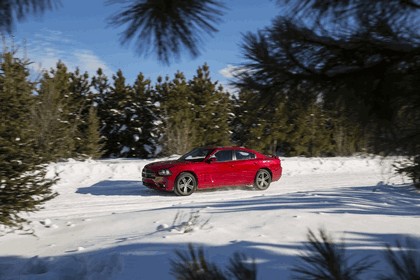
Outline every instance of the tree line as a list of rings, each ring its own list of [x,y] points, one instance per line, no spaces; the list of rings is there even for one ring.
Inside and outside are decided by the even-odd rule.
[[[269,103],[262,102],[257,93],[243,90],[235,94],[228,93],[217,81],[212,80],[209,67],[205,64],[199,67],[192,79],[187,79],[182,72],[175,73],[173,77],[158,77],[155,83],[139,72],[133,84],[128,84],[122,70],[118,70],[110,79],[99,69],[92,77],[78,70],[70,71],[63,62],[58,62],[55,67],[44,73],[37,83],[30,81],[28,77],[19,78],[15,75],[2,74],[5,83],[15,84],[19,88],[27,88],[27,102],[19,95],[8,92],[2,93],[10,98],[22,99],[20,103],[23,109],[30,111],[30,117],[22,121],[33,130],[31,134],[39,155],[47,161],[71,158],[91,158],[114,157],[147,158],[184,153],[196,146],[219,145],[242,145],[265,152],[290,156],[332,156],[347,155],[368,150],[365,136],[360,133],[357,124],[346,119],[338,113],[325,107],[323,101],[302,91],[293,94],[299,98],[272,98]],[[25,71],[29,71],[24,61],[12,56],[12,53],[3,53],[2,66],[18,64]]]

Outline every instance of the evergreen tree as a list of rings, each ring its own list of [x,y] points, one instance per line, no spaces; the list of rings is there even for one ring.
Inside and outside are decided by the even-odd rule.
[[[96,108],[96,112],[98,119],[98,127],[100,134],[100,144],[102,152],[102,156],[106,153],[105,149],[107,141],[107,137],[106,133],[108,128],[106,124],[106,120],[108,119],[109,113],[109,109],[106,103],[107,98],[110,93],[110,87],[109,83],[108,78],[103,72],[104,71],[100,68],[96,71],[96,75],[92,77],[91,84],[92,92],[93,96],[92,105]]]
[[[314,102],[308,107],[298,111],[297,118],[295,119],[293,124],[294,128],[292,132],[289,136],[290,140],[293,144],[293,150],[292,155],[296,156],[300,156],[302,155],[311,157],[316,156],[325,156],[332,155],[333,150],[332,143],[331,134],[327,127],[327,119],[322,110],[319,104]]]
[[[72,129],[75,136],[75,152],[78,157],[91,157],[96,158],[101,156],[101,150],[102,146],[101,141],[101,137],[99,131],[100,128],[96,110],[97,105],[95,101],[96,96],[91,90],[91,83],[87,72],[81,74],[79,69],[76,68],[75,72],[70,73],[69,90],[70,94],[69,99],[70,122],[73,124]]]
[[[237,94],[239,95],[233,97],[233,113],[232,113],[234,117],[232,121],[232,128],[233,130],[232,141],[236,144],[240,146],[246,146],[250,138],[249,132],[255,117],[254,109],[256,109],[252,101],[254,94],[245,90],[243,90]]]
[[[304,245],[305,250],[300,256],[300,262],[293,267],[292,270],[294,272],[293,279],[302,280],[316,280],[320,279],[329,280],[339,280],[364,279],[360,276],[365,273],[374,266],[375,262],[369,259],[370,256],[365,257],[355,261],[353,256],[349,256],[344,241],[340,242],[336,242],[332,238],[324,229],[320,229],[318,234],[308,229],[307,239],[309,240]]]
[[[16,21],[21,21],[25,19],[30,14],[41,14],[48,10],[50,10],[57,7],[59,3],[59,0],[27,0],[23,1],[9,0],[2,0],[0,6],[0,34],[6,31],[10,34]]]
[[[134,156],[144,158],[156,156],[160,152],[159,141],[160,133],[158,123],[159,125],[160,119],[155,104],[157,100],[151,85],[151,81],[148,79],[144,79],[144,75],[140,73],[137,78],[133,86],[133,99],[132,105],[135,112],[131,119],[131,120],[137,124],[135,127],[131,126],[130,127],[135,130],[133,134],[133,140],[136,144],[136,148]]]
[[[105,144],[104,148],[106,157],[124,157],[129,155],[130,151],[134,149],[131,145],[133,141],[133,134],[128,130],[131,123],[131,117],[135,114],[135,110],[131,107],[132,95],[132,90],[130,86],[126,84],[126,80],[121,70],[118,70],[116,74],[113,77],[113,84],[108,91],[102,98],[102,102],[99,107],[101,123],[101,132],[105,139]]]
[[[98,68],[96,75],[92,77],[91,86],[92,86],[97,98],[93,100],[99,104],[103,102],[103,98],[109,91],[109,82],[107,77],[103,72],[102,68]]]
[[[49,73],[45,72],[40,82],[39,90],[37,90],[36,103],[32,116],[32,124],[36,132],[35,136],[38,148],[40,152],[46,159],[51,160],[62,158],[67,158],[75,156],[75,144],[77,124],[76,115],[74,109],[71,103],[73,101],[72,94],[70,90],[70,74],[65,66],[62,62],[58,62],[55,69],[51,69]]]
[[[88,116],[86,121],[86,125],[82,133],[81,147],[79,152],[83,155],[96,159],[101,157],[103,153],[102,147],[103,149],[102,138],[100,132],[100,124],[99,119],[97,115],[97,110],[94,106],[90,106]]]
[[[171,82],[167,76],[164,81],[160,76],[156,85],[156,90],[159,95],[160,106],[163,117],[162,124],[162,129],[163,135],[162,140],[164,152],[166,154],[183,154],[193,148],[197,134],[197,123],[193,120],[195,119],[194,106],[190,89],[183,73],[177,72],[173,80]]]
[[[218,0],[196,0],[184,1],[162,0],[146,0],[144,1],[133,1],[120,12],[111,18],[111,23],[116,26],[123,26],[128,28],[122,33],[122,41],[126,43],[132,40],[137,41],[136,48],[139,53],[150,54],[150,50],[155,51],[159,60],[165,63],[169,63],[171,56],[178,57],[185,48],[192,56],[197,56],[199,52],[198,44],[202,41],[201,34],[212,34],[218,30],[213,25],[220,20],[224,6]]]
[[[223,91],[223,87],[217,85],[217,82],[212,82],[208,65],[204,64],[203,66],[198,68],[197,73],[189,83],[191,91],[195,115],[194,120],[197,130],[196,138],[194,144],[195,146],[216,145],[226,145],[230,143],[231,134],[230,127],[230,120],[232,112],[231,105],[231,101],[229,95]]]
[[[143,74],[139,74],[133,86],[126,85],[122,71],[118,71],[114,78],[114,84],[109,93],[105,95],[101,106],[102,110],[104,132],[107,139],[106,145],[107,145],[108,156],[119,157],[130,157],[147,158],[156,155],[157,150],[158,136],[155,126],[155,122],[157,118],[154,105],[154,98],[150,80],[144,78]]]
[[[246,146],[270,154],[278,154],[276,153],[286,154],[289,150],[289,139],[288,135],[291,130],[291,126],[289,122],[289,114],[284,100],[278,99],[273,99],[268,102],[263,102],[258,93],[244,90],[239,93],[235,101],[235,119],[233,124],[234,134],[234,139],[237,144]]]
[[[334,111],[324,110],[328,118],[327,122],[331,133],[334,154],[332,155],[339,156],[350,156],[356,153],[360,152],[364,152],[368,151],[367,142],[368,139],[364,136],[363,132],[359,124],[344,117],[341,113]]]
[[[28,62],[17,58],[10,52],[3,52],[0,59],[0,117],[1,121],[0,126],[0,223],[11,228],[21,226],[25,219],[20,216],[20,212],[31,212],[39,209],[43,202],[53,198],[55,194],[51,189],[54,180],[44,178],[46,173],[43,159],[38,153],[33,136],[35,131],[31,124],[31,108],[34,104],[34,97],[32,93],[34,86],[28,79],[29,73]]]
[[[290,132],[291,128],[288,122],[287,112],[284,103],[281,102],[277,104],[272,104],[269,106],[261,106],[255,110],[258,112],[249,132],[251,138],[247,145],[268,154],[285,153],[284,147],[287,147],[287,144],[290,140],[287,134]]]

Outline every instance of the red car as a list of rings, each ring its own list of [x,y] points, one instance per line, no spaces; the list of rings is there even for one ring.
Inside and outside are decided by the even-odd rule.
[[[186,196],[191,194],[197,189],[202,189],[233,186],[245,186],[252,185],[259,190],[264,190],[268,188],[271,182],[279,180],[282,174],[281,160],[275,156],[268,156],[247,148],[239,147],[201,147],[194,149],[177,160],[169,161],[163,161],[147,164],[142,171],[142,179],[143,185],[150,188],[167,191],[173,191],[176,195]]]

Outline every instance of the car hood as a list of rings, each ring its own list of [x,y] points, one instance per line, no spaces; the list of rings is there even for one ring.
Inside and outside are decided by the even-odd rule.
[[[145,168],[148,168],[153,170],[168,169],[172,167],[182,165],[187,164],[187,162],[185,162],[177,160],[172,160],[168,161],[160,161],[151,163],[146,165]]]

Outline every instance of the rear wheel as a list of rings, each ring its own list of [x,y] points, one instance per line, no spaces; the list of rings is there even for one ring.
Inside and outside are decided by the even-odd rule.
[[[269,186],[272,180],[271,175],[269,171],[265,169],[260,169],[257,173],[254,182],[254,187],[259,190],[266,190]]]
[[[181,173],[176,180],[174,188],[175,195],[176,194],[180,196],[187,196],[192,194],[195,190],[197,186],[197,182],[195,178],[191,173],[185,172],[186,173]]]

